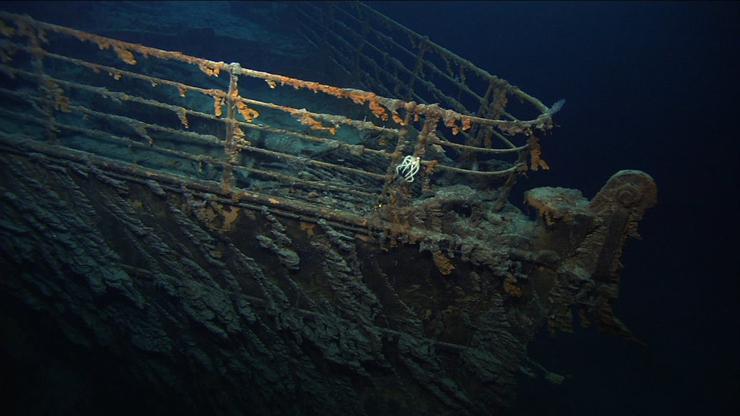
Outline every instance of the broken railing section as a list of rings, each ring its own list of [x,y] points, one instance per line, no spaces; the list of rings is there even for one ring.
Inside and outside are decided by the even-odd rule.
[[[519,174],[529,169],[546,168],[536,137],[552,128],[550,114],[545,110],[532,120],[520,120],[506,113],[503,95],[514,95],[541,110],[539,102],[491,75],[478,112],[448,110],[412,95],[413,101],[384,97],[371,92],[322,84],[244,68],[236,63],[228,64],[116,40],[8,13],[0,12],[0,70],[5,78],[38,85],[37,96],[14,88],[12,81],[0,90],[2,95],[27,104],[36,114],[22,113],[9,106],[3,111],[4,115],[44,126],[53,143],[66,145],[59,132],[68,131],[99,140],[144,149],[197,163],[199,172],[206,165],[220,169],[222,186],[227,191],[239,191],[238,173],[266,178],[291,189],[306,189],[305,194],[290,196],[305,200],[327,191],[365,207],[366,214],[377,208],[378,202],[397,206],[418,192],[432,192],[432,175],[439,172],[464,177],[503,178],[507,186]],[[270,90],[286,86],[341,100],[347,107],[358,106],[373,115],[367,120],[287,106],[243,96],[240,79],[245,77],[264,81]],[[268,148],[249,138],[259,134],[270,134],[341,150],[352,156],[341,162],[333,158],[329,161]],[[452,161],[450,156],[467,154],[490,158],[512,155],[516,160],[494,170],[470,169]],[[54,42],[60,38],[96,46],[109,61],[100,63],[87,56],[74,57],[54,49]],[[93,119],[126,127],[134,134],[128,135],[94,126],[82,126],[59,119],[61,114],[77,114],[86,120]],[[227,85],[217,88],[192,85],[185,69],[194,66],[209,78],[219,80],[223,73],[228,79]],[[420,181],[399,181],[396,168],[407,155],[418,160]],[[351,144],[340,139],[343,128],[364,135],[382,136],[387,145],[373,147],[369,143]],[[185,65],[180,79],[168,79],[146,71],[156,62]],[[185,97],[189,94],[198,94],[212,99],[211,111],[192,105],[167,102],[170,97]],[[96,107],[93,101],[97,97],[119,104],[136,105],[137,111],[114,112]],[[175,125],[141,119],[141,108],[177,117]],[[263,111],[275,111],[295,121],[293,126],[277,125],[260,116]],[[45,70],[45,62],[78,68],[77,73]],[[87,75],[109,74],[111,80],[105,85],[91,85]],[[417,58],[415,79],[419,85],[429,82],[417,77],[429,66]],[[481,74],[470,63],[457,59],[458,70]],[[281,167],[270,162],[258,167],[247,161],[261,158],[281,162]],[[190,150],[173,149],[163,145],[164,141],[175,142]],[[302,177],[289,169],[317,172],[313,177]],[[196,125],[211,123],[206,131],[199,131]],[[496,137],[503,146],[495,147],[490,137]],[[426,49],[440,51],[439,47],[429,43]],[[127,80],[139,82],[136,87],[122,82]],[[450,100],[439,100],[443,105]]]

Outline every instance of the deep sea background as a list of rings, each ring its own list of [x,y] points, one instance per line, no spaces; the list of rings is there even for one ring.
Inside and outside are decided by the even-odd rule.
[[[538,185],[578,188],[591,198],[614,172],[621,169],[640,169],[652,175],[658,186],[658,206],[649,211],[639,228],[644,240],[628,242],[623,257],[624,268],[617,315],[647,344],[646,348],[587,331],[551,338],[545,335],[529,348],[533,357],[552,370],[573,376],[567,384],[556,388],[541,384],[524,387],[516,414],[563,415],[735,414],[738,409],[740,358],[738,235],[740,147],[737,134],[740,65],[740,4],[701,2],[549,2],[513,3],[463,2],[373,3],[378,10],[531,93],[549,104],[566,97],[567,103],[557,118],[560,128],[542,142],[551,171],[520,182],[519,191]]]
[[[740,51],[740,7],[739,3],[683,2],[535,2],[531,3],[447,2],[378,2],[371,6],[485,69],[504,78],[550,105],[562,97],[568,101],[556,118],[559,128],[543,141],[544,155],[552,170],[521,180],[511,200],[521,207],[521,192],[537,186],[560,186],[580,189],[590,199],[613,173],[621,169],[640,169],[652,175],[659,187],[659,205],[648,212],[639,228],[644,240],[628,242],[623,258],[622,289],[616,313],[646,346],[589,331],[554,337],[544,334],[530,347],[531,356],[552,371],[571,376],[561,387],[525,380],[514,415],[652,415],[735,414],[740,390],[740,350],[738,238],[740,148],[738,144]],[[75,8],[85,6],[76,2],[67,16],[56,16],[73,25]],[[230,61],[222,49],[205,58]],[[54,16],[37,16],[53,22]]]

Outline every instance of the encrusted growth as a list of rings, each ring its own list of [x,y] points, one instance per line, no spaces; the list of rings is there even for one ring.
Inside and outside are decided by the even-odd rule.
[[[328,15],[311,3],[290,8],[304,14],[307,40],[326,48],[328,62],[364,81],[363,90],[335,87],[128,43],[0,12],[0,76],[15,79],[0,86],[0,116],[8,125],[0,133],[0,199],[7,215],[0,220],[0,234],[10,255],[0,257],[0,267],[17,278],[0,282],[13,305],[61,329],[76,351],[92,351],[111,358],[113,374],[135,374],[138,380],[164,380],[187,409],[214,409],[215,414],[296,413],[296,401],[306,414],[498,414],[511,404],[519,373],[563,381],[526,357],[527,345],[541,327],[570,331],[575,310],[582,323],[629,335],[612,310],[618,287],[621,247],[627,237],[635,236],[642,213],[655,202],[655,183],[641,172],[619,172],[591,202],[574,190],[539,188],[525,195],[541,216],[534,221],[508,203],[508,190],[523,171],[547,169],[538,138],[552,126],[551,111],[515,87],[358,3],[327,4]],[[305,95],[282,86],[324,95],[306,106],[324,104],[338,113],[300,108]],[[64,55],[75,40],[99,47],[83,59]],[[509,112],[512,98],[540,114],[530,121]],[[217,401],[190,382],[212,374]],[[253,83],[238,84],[241,76],[263,80],[261,101],[250,95]],[[349,30],[343,20],[357,22],[362,32]],[[112,335],[123,348],[110,349]]]

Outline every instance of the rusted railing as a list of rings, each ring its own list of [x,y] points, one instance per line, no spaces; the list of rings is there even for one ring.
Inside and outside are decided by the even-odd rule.
[[[311,82],[244,68],[238,63],[227,64],[108,38],[0,11],[0,96],[0,116],[9,121],[0,133],[4,143],[24,143],[29,150],[77,159],[87,157],[141,176],[179,178],[231,196],[303,210],[352,214],[345,220],[360,225],[385,200],[402,201],[391,196],[402,191],[406,196],[434,190],[434,185],[463,181],[468,177],[502,179],[509,185],[520,172],[543,167],[537,136],[552,127],[550,111],[536,99],[366,7],[356,4],[330,7],[332,13],[362,24],[356,33],[345,24],[337,26],[337,32],[327,29],[329,6],[300,6],[306,38],[346,71],[362,75],[365,88],[387,95]],[[535,116],[523,121],[506,111],[506,100],[514,96],[529,105]],[[417,51],[406,48],[398,39],[373,27],[380,24],[404,35]],[[458,90],[459,100],[425,74],[432,74]],[[486,88],[482,94],[476,93],[466,72],[484,81]],[[414,55],[413,69],[389,53],[389,48],[403,55]],[[351,47],[338,32],[362,42],[353,42],[354,59],[345,53]],[[447,68],[441,68],[427,57],[440,55]],[[470,98],[479,108],[470,112]],[[371,54],[382,54],[378,63]],[[477,155],[475,164],[466,155]],[[453,108],[447,111],[434,102]],[[512,161],[498,160],[507,155]]]

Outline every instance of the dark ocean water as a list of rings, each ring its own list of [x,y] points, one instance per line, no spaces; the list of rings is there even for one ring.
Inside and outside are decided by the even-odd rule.
[[[558,128],[542,141],[551,171],[521,180],[511,198],[517,204],[525,190],[538,186],[560,186],[580,189],[590,199],[613,173],[621,169],[639,169],[651,174],[659,188],[659,201],[639,226],[643,240],[628,242],[623,258],[622,287],[616,313],[646,346],[588,331],[554,337],[544,334],[530,347],[531,356],[554,372],[570,375],[568,382],[560,386],[524,381],[514,415],[650,415],[732,414],[737,410],[740,387],[740,329],[738,243],[740,140],[738,133],[740,10],[738,3],[684,2],[564,2],[508,3],[468,2],[378,2],[370,6],[550,104],[564,97],[568,101],[556,119]],[[4,10],[25,11],[40,19],[72,26],[89,23],[90,14],[75,12],[86,5],[74,2],[63,12],[46,4],[7,4]],[[227,45],[173,45],[177,49],[211,59],[229,61]],[[131,39],[144,44],[147,39]]]

